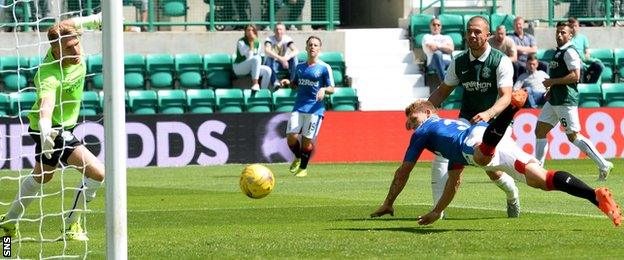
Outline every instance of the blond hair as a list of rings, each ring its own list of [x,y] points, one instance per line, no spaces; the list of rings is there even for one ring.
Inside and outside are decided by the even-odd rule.
[[[81,35],[80,31],[77,29],[73,23],[63,22],[61,22],[54,25],[48,30],[47,35],[51,45],[55,46],[53,45],[56,43],[60,44],[60,39],[67,37],[77,37]]]
[[[430,110],[433,114],[437,113],[437,109],[435,107],[430,101],[423,99],[419,99],[409,105],[405,108],[405,115],[408,116],[413,113],[416,112],[423,112],[427,110]]]

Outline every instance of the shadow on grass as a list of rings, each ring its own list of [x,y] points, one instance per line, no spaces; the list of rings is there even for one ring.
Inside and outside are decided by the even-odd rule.
[[[416,234],[431,234],[449,232],[478,232],[486,230],[474,229],[462,229],[464,228],[456,229],[434,229],[430,227],[389,227],[387,228],[340,228],[328,229],[326,230],[339,231],[363,231],[367,232],[374,231],[381,231],[400,232],[404,232]]]

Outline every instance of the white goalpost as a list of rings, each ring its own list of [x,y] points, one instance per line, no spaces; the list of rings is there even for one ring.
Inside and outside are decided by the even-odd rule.
[[[105,147],[105,162],[107,183],[106,188],[106,225],[107,259],[127,259],[127,216],[126,193],[126,147],[125,114],[124,79],[124,47],[122,1],[102,1],[103,27],[102,47],[103,53],[104,94],[105,98],[104,107]]]

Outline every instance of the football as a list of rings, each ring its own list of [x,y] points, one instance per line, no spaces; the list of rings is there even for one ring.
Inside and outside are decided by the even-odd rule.
[[[241,173],[240,182],[240,187],[244,194],[251,198],[257,199],[262,198],[266,196],[274,189],[275,185],[275,179],[271,170],[264,166],[259,164],[252,164],[245,167]]]

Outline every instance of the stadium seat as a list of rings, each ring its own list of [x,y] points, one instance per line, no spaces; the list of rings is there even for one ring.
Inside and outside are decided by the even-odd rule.
[[[162,6],[162,9],[163,15],[171,17],[175,17],[184,16],[184,22],[186,23],[188,19],[188,9],[187,0],[162,0],[158,2],[160,2]],[[185,31],[187,27],[185,24]]]
[[[9,56],[4,56],[0,58],[0,69],[3,80],[5,91],[17,91],[22,89],[28,86],[29,66],[29,61],[27,57]]]
[[[604,67],[601,76],[601,82],[613,82],[613,68],[615,61],[613,50],[605,48],[601,48],[599,49],[589,49],[591,59],[599,59],[603,63]]]
[[[127,92],[129,104],[130,111],[135,114],[156,114],[157,110],[158,101],[157,99],[157,95],[156,91],[150,90],[131,90]]]
[[[175,56],[175,68],[180,86],[180,87],[185,88],[200,88],[202,85],[202,69],[203,63],[202,56],[198,54],[179,54]]]
[[[335,86],[344,86],[344,78],[346,69],[344,55],[339,52],[322,52],[319,58],[330,66],[332,69],[334,81]]]
[[[4,117],[5,116],[10,115],[11,111],[11,105],[10,98],[9,94],[5,93],[0,93],[0,117]]]
[[[245,89],[243,92],[244,95],[245,109],[248,112],[271,112],[272,102],[272,98],[271,91],[267,89],[262,89],[258,91],[253,92],[249,89]]]
[[[330,95],[330,99],[331,105],[333,110],[338,111],[353,111],[357,110],[358,104],[358,98],[355,89],[348,87],[339,88],[334,88],[335,92]]]
[[[91,78],[92,86],[93,89],[97,90],[101,90],[103,89],[103,85],[102,62],[102,56],[103,55],[99,54],[97,55],[93,55],[88,57],[87,60],[87,76],[88,74]]]
[[[410,32],[412,36],[414,47],[419,48],[422,46],[422,39],[424,35],[430,32],[429,24],[433,16],[428,14],[414,14],[416,15],[411,15],[410,20]]]
[[[442,109],[457,109],[461,107],[461,102],[464,90],[464,89],[460,87],[456,87],[449,95],[444,101],[441,106]]]
[[[100,109],[100,97],[97,91],[86,91],[84,93],[83,91],[83,96],[81,104],[80,115],[88,116],[91,115],[96,115],[99,113]]]
[[[170,88],[174,87],[173,81],[174,61],[174,57],[169,54],[151,54],[146,56],[146,65],[147,73],[149,76],[150,82],[150,86],[157,89]]]
[[[215,94],[212,89],[189,89],[186,91],[187,101],[187,105],[190,113],[213,113],[216,102]]]
[[[158,90],[158,101],[159,113],[168,114],[182,114],[185,112],[185,108],[187,100],[185,91],[177,89],[178,90]]]
[[[602,85],[602,91],[605,107],[624,107],[624,83],[606,83]]]
[[[232,84],[233,75],[232,66],[232,61],[230,55],[222,53],[217,53],[213,54],[208,54],[204,56],[204,70],[206,75],[207,85],[214,88],[230,88]]]
[[[289,88],[281,88],[274,92],[273,93],[273,102],[275,109],[276,112],[292,112],[294,105],[297,93],[297,92]]]
[[[508,33],[513,33],[514,29],[514,22],[515,16],[511,14],[504,14],[496,13],[490,15],[490,29],[493,34],[495,32],[497,27],[501,25],[504,25]]]
[[[28,75],[29,73],[29,77],[34,83],[34,76],[38,70],[39,67],[44,58],[43,56],[33,56],[29,58],[29,70]]]
[[[448,110],[456,109],[460,109],[461,107],[461,102],[455,101],[451,102],[447,101],[444,101],[441,107],[441,109]]]
[[[589,84],[585,84],[581,83],[576,86],[579,92],[579,107],[587,107],[592,108],[597,107],[601,107],[602,99],[603,98],[600,85],[597,83]]]
[[[624,82],[624,49],[614,49],[614,60],[615,68],[619,70],[618,71],[617,82]]]
[[[455,49],[464,49],[464,39],[463,41],[464,36],[465,26],[461,15],[451,14],[442,14],[438,16],[442,24],[442,34],[450,36],[453,40],[454,46],[455,44]]]
[[[12,92],[10,94],[11,110],[13,115],[18,115],[24,117],[31,111],[32,107],[36,101],[36,92]]]
[[[215,89],[216,102],[216,106],[218,111],[222,113],[238,113],[243,111],[244,102],[244,98],[243,93],[240,89]]]
[[[537,54],[536,52],[536,57],[539,61],[543,61],[548,63],[554,58],[555,50],[553,49],[538,49]]]
[[[307,61],[308,55],[307,57],[307,52],[305,50],[301,50],[298,54],[297,57],[299,62]]]
[[[125,89],[144,89],[144,82],[145,60],[143,55],[139,54],[127,54],[124,56],[125,76]]]

